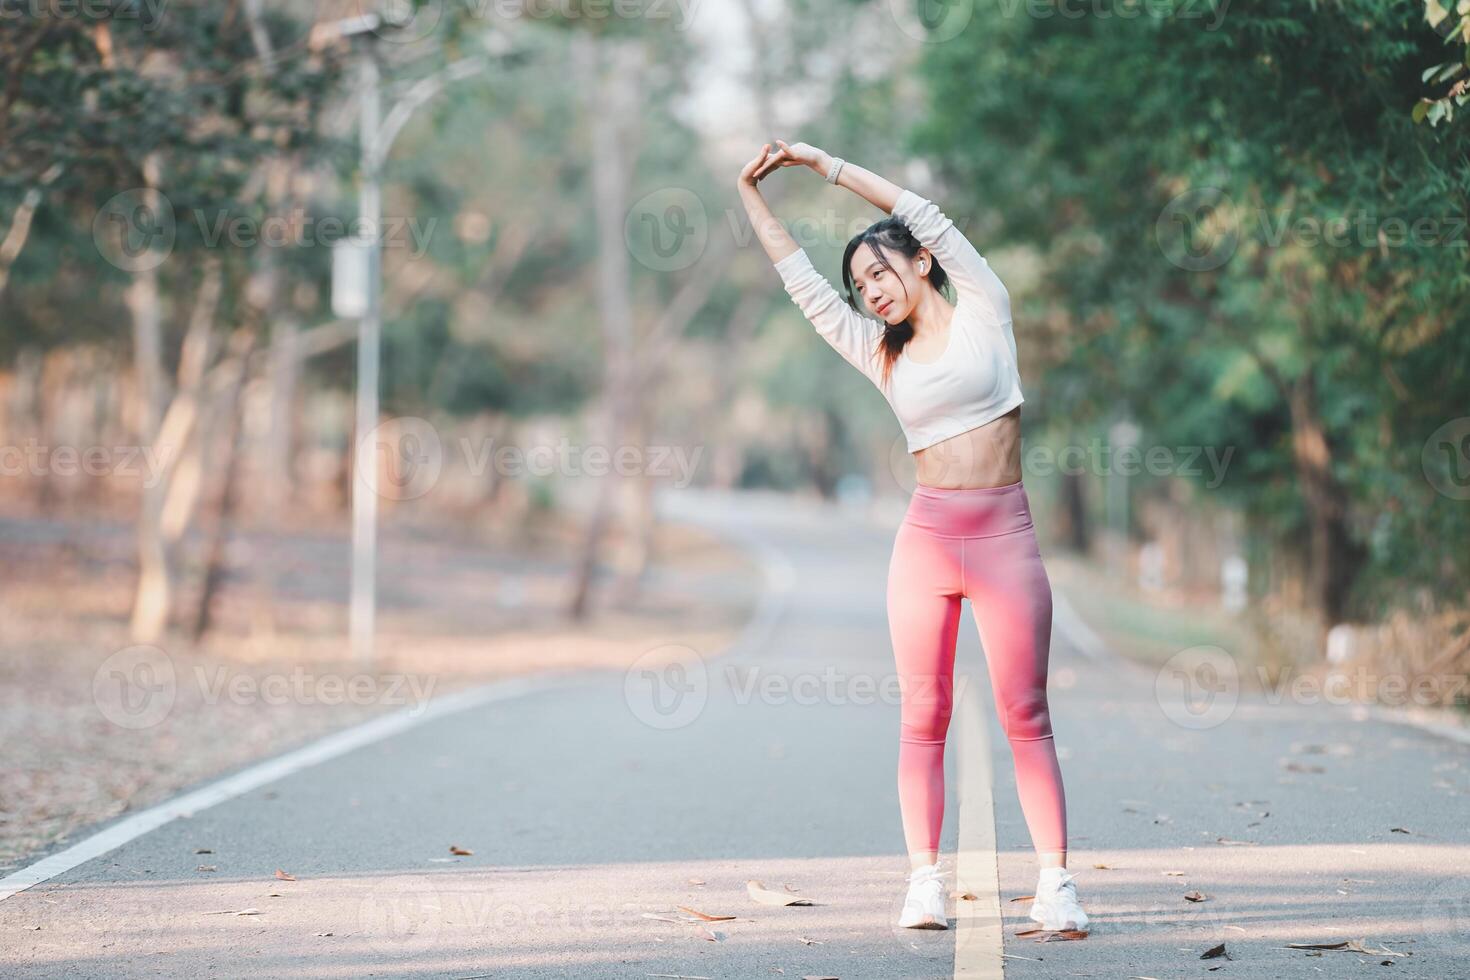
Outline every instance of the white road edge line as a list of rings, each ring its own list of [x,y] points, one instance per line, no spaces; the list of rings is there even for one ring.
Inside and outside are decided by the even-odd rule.
[[[959,713],[960,729],[958,768],[958,836],[955,891],[957,895],[974,894],[974,901],[956,898],[955,977],[970,980],[999,980],[1003,979],[1004,948],[993,793],[993,780],[990,742],[986,729],[986,718],[977,694],[974,675],[966,675]]]
[[[179,818],[207,809],[294,773],[439,718],[488,703],[583,679],[583,672],[558,672],[498,681],[445,696],[351,727],[118,821],[83,840],[0,879],[0,901],[105,854]],[[762,593],[751,619],[733,642],[730,650],[765,644],[783,611],[796,579],[793,567],[781,553],[752,537],[738,533],[726,534],[759,555],[763,581]]]
[[[204,810],[294,773],[423,724],[431,720],[497,700],[516,697],[564,681],[570,674],[560,673],[499,681],[429,700],[427,707],[418,704],[348,728],[152,807],[110,825],[83,840],[0,879],[0,901],[109,852],[176,819]]]

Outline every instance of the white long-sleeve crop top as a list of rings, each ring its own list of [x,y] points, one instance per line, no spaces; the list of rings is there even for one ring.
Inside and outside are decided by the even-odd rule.
[[[882,384],[881,340],[887,325],[850,307],[828,280],[816,271],[803,248],[774,263],[790,296],[826,342],[877,386],[891,406],[906,437],[908,452],[915,452],[999,418],[1023,402],[1008,291],[985,259],[935,204],[906,189],[898,198],[891,214],[901,219],[918,241],[932,252],[954,283],[957,300],[946,350],[935,362],[910,361],[906,350],[895,359],[888,388]]]

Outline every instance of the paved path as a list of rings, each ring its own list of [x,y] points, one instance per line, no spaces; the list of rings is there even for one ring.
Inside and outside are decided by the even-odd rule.
[[[639,671],[570,676],[485,696],[461,709],[354,736],[275,771],[245,770],[201,808],[0,900],[0,975],[32,977],[645,977],[1000,977],[1185,977],[1314,977],[1357,974],[1391,960],[1395,977],[1470,978],[1470,747],[1329,705],[1188,697],[1179,682],[1096,653],[1080,631],[1061,623],[1052,652],[1053,717],[1067,785],[1073,868],[1094,924],[1087,940],[1039,944],[1018,936],[1036,871],[969,612],[958,652],[965,707],[955,719],[944,849],[962,876],[953,931],[894,930],[905,870],[894,776],[899,715],[882,597],[895,517],[874,520],[768,495],[732,498],[686,491],[663,503],[673,514],[724,527],[764,555],[774,587],[746,641],[731,651],[653,650]],[[698,939],[691,925],[644,917],[685,906],[738,919],[708,923],[717,940]],[[811,898],[813,906],[765,907],[746,897],[748,879]],[[1384,953],[1285,950],[1285,943],[1361,940]],[[1233,959],[1199,959],[1220,942]]]

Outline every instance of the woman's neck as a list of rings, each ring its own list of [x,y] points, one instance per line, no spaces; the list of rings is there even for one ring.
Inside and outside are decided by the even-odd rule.
[[[929,288],[924,291],[923,296],[910,315],[909,319],[914,328],[916,337],[924,337],[943,334],[952,319],[955,309],[936,289]]]

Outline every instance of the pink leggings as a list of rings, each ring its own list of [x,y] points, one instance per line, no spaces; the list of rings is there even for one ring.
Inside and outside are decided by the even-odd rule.
[[[943,756],[953,706],[954,664],[962,596],[969,598],[983,647],[1000,720],[1012,752],[1019,799],[1035,849],[1040,852],[1067,851],[1064,791],[1051,728],[1046,688],[1052,613],[1052,590],[1038,547],[1027,494],[1021,481],[1007,486],[975,489],[916,487],[896,536],[887,582],[887,610],[901,693],[898,787],[905,839],[910,853],[938,851],[945,799]]]

